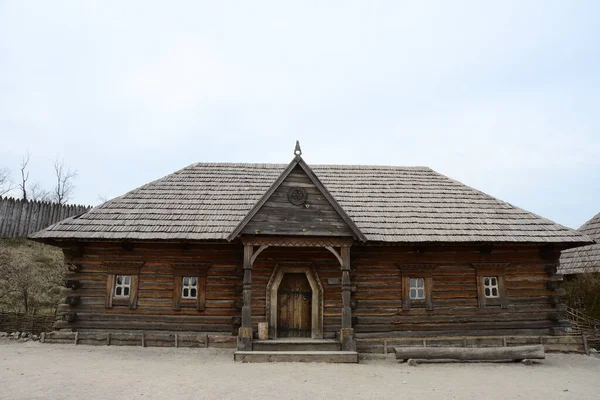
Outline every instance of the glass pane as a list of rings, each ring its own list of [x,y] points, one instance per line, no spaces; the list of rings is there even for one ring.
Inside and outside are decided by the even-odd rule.
[[[424,280],[422,278],[418,278],[420,279],[417,279],[417,287],[421,287],[420,288],[424,287]]]
[[[183,291],[183,297],[188,297],[189,295],[189,290],[188,288],[184,288]]]
[[[497,287],[493,287],[492,290],[492,294],[494,297],[498,297],[498,291]]]
[[[116,281],[117,284],[121,285],[123,283],[122,278],[124,277],[120,276],[117,276]]]
[[[122,287],[118,286],[120,287],[116,287],[115,294],[117,296],[121,296],[122,294]]]
[[[424,298],[424,289],[418,289],[418,298]]]
[[[195,289],[191,289],[191,296],[192,298],[196,298],[197,296],[197,290]]]
[[[188,277],[184,277],[183,280],[183,285],[185,286],[189,286],[189,279]]]
[[[416,289],[411,289],[410,292],[410,298],[412,299],[416,298],[417,294]]]
[[[409,284],[410,286],[412,288],[416,287],[416,279],[411,278],[409,281],[411,282]]]
[[[486,287],[485,290],[485,296],[488,297],[490,296],[490,289]]]
[[[192,279],[191,277],[191,285],[193,286],[197,286],[197,278],[193,277]]]
[[[484,284],[485,286],[489,286],[490,278],[488,277],[484,277]]]
[[[129,296],[129,291],[130,291],[129,287],[125,287],[124,290],[124,296]]]
[[[130,285],[130,281],[131,277],[129,276],[125,276],[124,278],[124,282],[126,285]]]

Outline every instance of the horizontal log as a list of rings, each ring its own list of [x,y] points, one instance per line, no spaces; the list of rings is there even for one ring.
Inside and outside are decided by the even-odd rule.
[[[415,359],[436,360],[446,359],[450,360],[471,361],[488,361],[511,360],[536,359],[544,359],[545,357],[543,345],[532,345],[528,346],[500,347],[477,348],[439,347],[395,347],[396,359],[401,360]]]

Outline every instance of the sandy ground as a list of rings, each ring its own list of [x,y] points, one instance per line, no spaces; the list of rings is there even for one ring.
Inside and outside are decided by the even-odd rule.
[[[397,363],[391,358],[363,361],[359,364],[240,364],[232,362],[232,354],[230,350],[83,346],[21,343],[0,339],[0,399],[7,399],[184,399],[449,399],[600,399],[600,359],[581,355],[548,355],[547,359],[535,365],[525,366],[517,363],[423,364],[414,367]]]

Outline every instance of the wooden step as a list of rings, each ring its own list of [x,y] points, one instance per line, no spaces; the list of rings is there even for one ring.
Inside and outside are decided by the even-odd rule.
[[[340,341],[324,339],[308,339],[301,340],[279,339],[272,340],[254,340],[252,349],[255,351],[340,351],[341,349]]]
[[[249,363],[284,362],[297,362],[320,363],[358,363],[358,353],[349,351],[238,351],[234,353],[234,360],[238,362]]]

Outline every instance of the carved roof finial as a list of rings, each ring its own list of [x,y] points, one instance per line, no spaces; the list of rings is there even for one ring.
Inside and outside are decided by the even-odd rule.
[[[295,156],[301,156],[302,153],[298,139],[296,142],[294,153]]]

